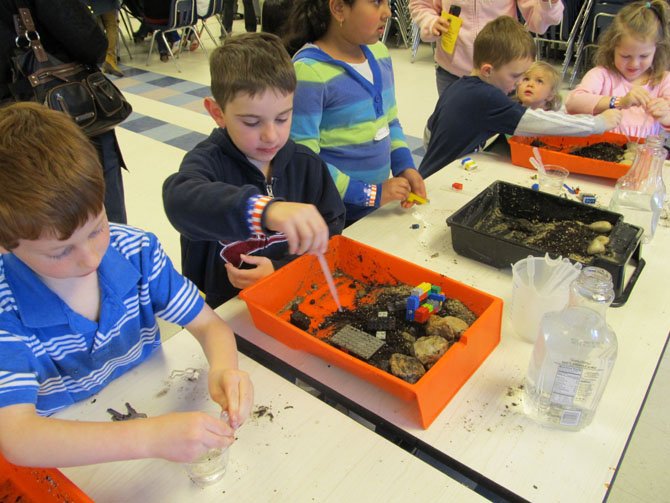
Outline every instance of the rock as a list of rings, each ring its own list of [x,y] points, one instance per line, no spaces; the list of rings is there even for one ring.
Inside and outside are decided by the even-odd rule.
[[[606,221],[602,220],[604,221],[595,221],[588,225],[588,227],[597,232],[608,232],[612,230],[612,225],[610,222]]]
[[[460,338],[461,334],[470,326],[465,321],[460,318],[452,316],[448,316],[444,318],[444,319],[449,325],[456,336],[456,339]]]
[[[447,318],[451,318],[449,317],[431,316],[426,325],[426,334],[429,336],[437,336],[445,339],[448,341],[454,341],[456,338],[456,334]]]
[[[470,325],[477,319],[476,315],[464,304],[460,300],[454,299],[447,299],[443,307],[445,312],[449,315],[457,317],[461,319]]]
[[[605,244],[597,238],[596,238],[588,245],[587,252],[590,255],[595,255],[604,253],[606,250]]]
[[[416,383],[425,373],[425,369],[418,359],[398,353],[394,353],[389,360],[391,373],[396,376],[412,384]]]
[[[290,318],[290,322],[294,325],[302,330],[307,331],[310,326],[311,322],[310,317],[306,315],[306,314],[299,310],[296,310],[291,313]]]
[[[416,341],[416,337],[413,336],[413,335],[406,331],[403,331],[401,334],[402,338],[406,341],[410,343],[414,343]]]
[[[428,336],[419,338],[414,344],[413,347],[414,353],[417,359],[424,365],[431,364],[437,361],[449,348],[449,341],[442,337],[434,335],[436,336]]]

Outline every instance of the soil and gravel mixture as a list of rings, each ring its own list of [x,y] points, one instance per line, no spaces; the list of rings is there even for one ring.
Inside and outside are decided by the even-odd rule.
[[[513,217],[503,214],[499,207],[495,207],[475,224],[474,228],[482,232],[510,240],[532,248],[548,252],[552,255],[560,255],[584,263],[590,262],[593,257],[587,253],[589,245],[595,238],[603,233],[593,229],[583,222],[576,220],[566,220],[550,222]]]
[[[382,370],[393,374],[410,382],[416,382],[434,362],[425,363],[417,361],[421,368],[418,375],[401,375],[391,370],[391,360],[401,355],[416,359],[416,345],[418,340],[431,336],[435,337],[435,323],[420,323],[406,320],[406,301],[413,287],[408,285],[367,285],[354,280],[348,285],[357,291],[356,301],[354,307],[328,315],[318,327],[319,332],[326,330],[332,335],[348,325],[375,337],[382,337],[384,344],[368,359],[362,358],[349,351],[348,353]],[[459,300],[447,298],[438,313],[433,314],[431,318],[440,318],[455,317],[461,320],[464,327],[471,325],[477,318],[475,314]],[[300,303],[295,303],[290,322],[299,327],[309,325],[310,319],[300,308]],[[441,341],[440,356],[454,343],[460,339],[461,332],[454,332],[452,336]],[[321,339],[343,351],[347,350],[332,343],[329,338]]]

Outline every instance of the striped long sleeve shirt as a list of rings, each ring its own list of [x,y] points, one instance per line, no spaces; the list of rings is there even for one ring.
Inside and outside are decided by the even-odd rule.
[[[353,220],[380,204],[381,185],[391,175],[396,176],[409,168],[415,168],[398,116],[391,60],[387,49],[381,42],[370,46],[361,46],[369,64],[372,75],[372,83],[349,64],[336,60],[314,45],[307,45],[293,57],[298,81],[295,97],[291,138],[318,153],[326,163],[347,209],[347,220]]]

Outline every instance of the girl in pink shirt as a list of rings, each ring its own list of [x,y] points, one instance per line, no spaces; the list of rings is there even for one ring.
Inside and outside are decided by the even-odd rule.
[[[552,25],[561,23],[564,7],[561,0],[410,0],[409,7],[413,21],[419,26],[421,39],[426,42],[436,42],[435,54],[438,94],[460,77],[470,74],[473,69],[473,46],[476,36],[488,22],[500,16],[505,15],[517,19],[517,7],[525,20],[529,31],[542,34]],[[449,30],[449,21],[440,17],[442,12],[449,12],[451,6],[461,7],[459,17],[463,20],[452,55],[445,52],[440,43],[440,36]]]
[[[580,84],[568,95],[565,106],[568,113],[587,113],[598,114],[609,108],[622,108],[623,116],[620,126],[612,131],[640,138],[659,134],[662,129],[670,130],[670,73],[666,70],[670,63],[670,30],[668,26],[670,9],[664,0],[653,0],[649,2],[640,1],[629,4],[622,8],[600,39],[595,61],[597,66],[587,73]]]

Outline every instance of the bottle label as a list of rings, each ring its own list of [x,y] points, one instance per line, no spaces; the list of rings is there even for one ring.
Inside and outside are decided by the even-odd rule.
[[[582,361],[562,362],[558,367],[550,397],[550,403],[554,406],[558,406],[560,411],[559,423],[564,426],[577,426],[580,421],[583,409],[587,409],[592,406],[591,402],[594,397],[598,383],[602,376],[604,369],[600,369]]]

